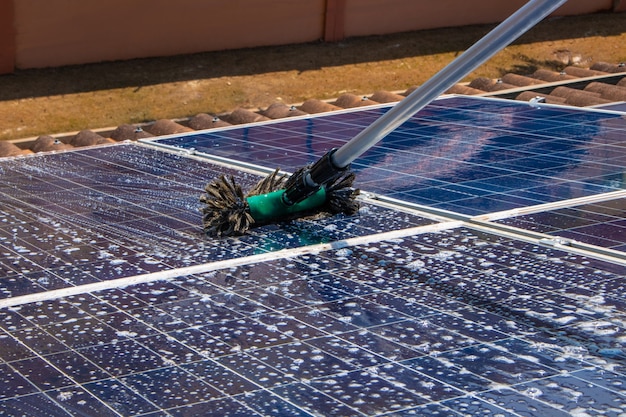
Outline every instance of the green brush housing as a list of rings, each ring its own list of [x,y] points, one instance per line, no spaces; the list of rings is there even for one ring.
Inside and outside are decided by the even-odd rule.
[[[250,214],[256,223],[268,223],[274,220],[279,220],[285,218],[291,218],[295,214],[312,211],[326,202],[326,190],[322,186],[318,191],[298,203],[287,205],[283,200],[283,195],[286,190],[279,190],[269,193],[247,197]]]

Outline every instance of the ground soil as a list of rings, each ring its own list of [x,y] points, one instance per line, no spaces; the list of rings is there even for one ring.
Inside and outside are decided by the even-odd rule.
[[[312,98],[330,99],[345,93],[370,94],[378,90],[397,91],[421,84],[491,29],[492,24],[349,39],[335,43],[316,43],[205,53],[191,55],[20,71],[0,77],[0,139],[16,139],[48,134],[109,127],[127,123],[147,122],[163,118],[176,119],[202,113],[219,114],[241,107],[257,109],[278,101],[293,104]],[[512,45],[506,48],[468,77],[466,81],[479,76],[496,78],[506,73],[529,74],[540,68],[559,70],[569,65],[588,67],[595,62],[617,63],[626,61],[626,13],[601,13],[592,15],[548,19],[538,25]]]

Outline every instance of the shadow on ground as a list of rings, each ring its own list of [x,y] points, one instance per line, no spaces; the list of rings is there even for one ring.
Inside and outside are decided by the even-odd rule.
[[[13,74],[0,76],[0,101],[121,88],[146,86],[164,83],[231,76],[250,75],[292,70],[303,72],[329,67],[448,53],[460,53],[490,30],[494,25],[477,25],[459,28],[450,28],[348,39],[337,43],[314,43],[203,53],[179,56],[141,59],[126,61],[18,71]],[[626,24],[626,13],[599,13],[591,15],[548,19],[538,25],[518,40],[517,44],[533,43],[594,36],[610,36],[622,33]],[[530,72],[539,67],[558,67],[558,61],[539,63],[530,61],[527,67],[514,69],[518,72]],[[423,72],[435,72],[424,67]]]

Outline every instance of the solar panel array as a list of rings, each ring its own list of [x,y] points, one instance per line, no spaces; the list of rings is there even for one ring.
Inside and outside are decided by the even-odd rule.
[[[256,228],[243,237],[215,239],[202,234],[198,198],[205,183],[223,173],[231,174],[246,188],[264,175],[239,166],[246,162],[292,171],[351,138],[389,107],[381,106],[179,136],[0,161],[0,410],[0,414],[38,416],[136,416],[491,415],[620,415],[626,407],[625,303],[624,169],[626,118],[620,113],[457,97],[437,100],[353,164],[359,186],[367,196],[358,215],[296,221]],[[204,154],[236,159],[229,167],[206,158]]]

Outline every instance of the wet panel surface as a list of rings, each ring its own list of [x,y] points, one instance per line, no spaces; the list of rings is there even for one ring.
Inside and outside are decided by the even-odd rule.
[[[12,297],[79,285],[146,274],[279,250],[316,244],[379,232],[435,223],[430,219],[365,204],[355,217],[338,216],[326,219],[294,221],[288,224],[270,225],[254,229],[246,236],[221,240],[204,237],[202,227],[199,198],[206,183],[220,174],[234,174],[243,188],[250,187],[261,178],[192,159],[183,154],[178,155],[131,144],[88,149],[74,152],[3,161],[2,170],[0,221],[0,268],[3,278],[0,284],[0,298]],[[394,219],[386,223],[385,218]]]
[[[617,410],[624,405],[624,333],[626,327],[624,306],[592,295],[581,298],[579,288],[622,278],[607,264],[489,234],[458,229],[351,247],[350,252],[327,251],[317,254],[314,268],[309,255],[242,266],[218,271],[94,293],[84,300],[73,297],[7,309],[15,324],[3,329],[2,337],[12,349],[2,349],[4,397],[0,402],[6,411],[30,406],[26,399],[42,394],[54,409],[94,414],[94,410],[105,409],[111,415],[173,415],[220,410],[226,415],[325,415],[339,409],[345,415],[415,415],[428,410],[442,412],[549,415]],[[342,278],[341,296],[315,285],[304,297],[290,296],[306,282],[329,281],[329,277]],[[587,281],[565,280],[559,292],[539,286],[547,272],[565,277],[573,269]],[[499,276],[501,297],[494,299],[477,285]],[[28,344],[28,334],[55,339],[46,352]],[[502,256],[491,259],[488,270],[478,260],[488,248]],[[394,283],[382,289],[363,286],[382,277]],[[39,313],[55,310],[54,323],[45,323]],[[521,284],[534,288],[531,298],[517,291]],[[518,274],[532,259],[537,268]],[[94,337],[68,337],[90,333]],[[153,320],[162,315],[170,319]]]

